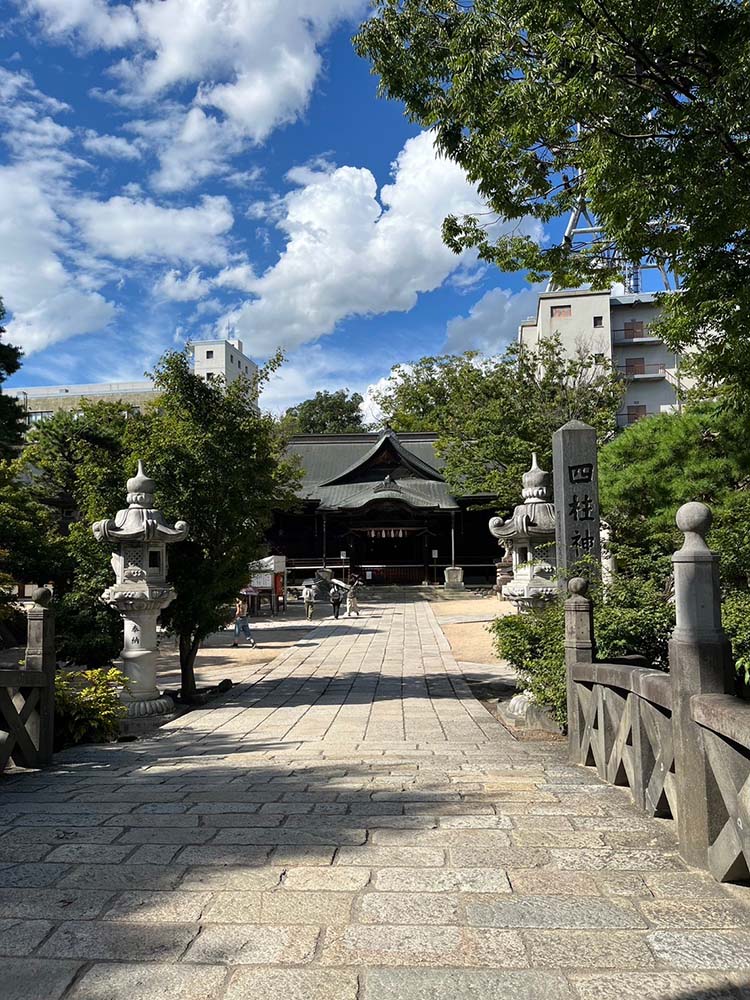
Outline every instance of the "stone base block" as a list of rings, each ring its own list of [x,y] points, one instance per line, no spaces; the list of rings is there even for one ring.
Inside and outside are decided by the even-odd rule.
[[[462,567],[446,567],[444,571],[445,585],[445,590],[464,590],[464,580],[463,582],[464,572]]]
[[[185,713],[185,708],[177,708],[173,705],[172,711],[167,714],[138,717],[126,717],[121,720],[119,726],[119,736],[124,737],[133,737],[148,734]]]
[[[549,707],[537,705],[528,693],[518,693],[507,702],[499,702],[497,706],[497,715],[506,727],[512,731],[527,732],[546,732],[556,734],[562,734],[562,729],[555,719]]]
[[[133,719],[149,718],[153,716],[162,716],[175,712],[175,706],[172,698],[166,695],[155,698],[146,700],[136,700],[125,702],[128,712],[127,717]]]

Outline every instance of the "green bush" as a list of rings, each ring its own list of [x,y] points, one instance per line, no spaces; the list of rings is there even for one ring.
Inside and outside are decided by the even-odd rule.
[[[103,742],[114,740],[118,736],[119,723],[127,710],[120,700],[117,690],[125,685],[126,677],[116,668],[76,671],[59,671],[55,677],[55,749],[82,743]]]
[[[561,602],[554,602],[543,611],[500,617],[489,626],[495,650],[517,670],[522,688],[530,690],[536,703],[550,706],[557,721],[564,725],[566,720],[566,684],[564,654],[564,612]]]
[[[644,655],[655,668],[666,669],[668,665],[668,640],[674,625],[674,609],[654,583],[617,578],[611,585],[597,588],[593,595],[595,606],[595,638],[598,658],[604,659],[632,654]],[[517,670],[522,686],[530,691],[536,703],[549,706],[558,722],[566,724],[566,684],[564,654],[564,609],[561,601],[555,601],[542,611],[498,618],[490,626],[496,652]],[[746,632],[750,655],[750,627]]]
[[[724,628],[731,641],[736,671],[740,688],[739,693],[746,698],[750,687],[750,592],[737,590],[728,592],[723,599],[722,610],[722,619]]]

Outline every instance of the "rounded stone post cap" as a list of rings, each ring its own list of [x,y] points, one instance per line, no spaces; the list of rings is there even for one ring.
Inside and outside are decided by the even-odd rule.
[[[35,604],[46,608],[50,603],[52,599],[52,591],[46,587],[36,588],[32,594],[31,597]]]
[[[680,507],[676,515],[676,523],[680,531],[705,537],[711,525],[713,519],[711,510],[706,504],[696,501],[685,503]]]
[[[568,590],[571,595],[578,596],[586,596],[589,586],[589,582],[586,578],[580,577],[573,577],[568,582]]]

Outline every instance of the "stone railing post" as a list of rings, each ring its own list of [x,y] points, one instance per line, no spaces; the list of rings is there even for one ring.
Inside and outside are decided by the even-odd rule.
[[[573,763],[583,763],[580,759],[581,736],[580,731],[580,717],[577,692],[572,673],[574,665],[581,663],[592,663],[594,659],[593,603],[587,595],[588,581],[580,577],[574,577],[568,583],[569,596],[565,602],[565,651],[567,698],[569,758]]]
[[[705,540],[712,518],[710,509],[703,503],[691,502],[682,506],[677,513],[677,525],[685,536],[683,545],[673,556],[676,622],[669,647],[673,710],[672,716],[677,792],[677,828],[681,855],[692,866],[707,867],[707,848],[712,840],[712,816],[721,815],[721,798],[712,781],[701,729],[692,719],[691,698],[699,694],[731,692],[731,647],[722,627],[718,569],[719,557],[708,548]]]
[[[54,731],[54,685],[56,662],[54,612],[49,606],[53,595],[48,588],[39,588],[31,595],[34,603],[26,612],[27,620],[27,644],[25,658],[25,670],[41,671],[45,675],[46,685],[40,689],[38,705],[26,722],[26,728],[33,742],[38,748],[38,759],[23,766],[38,767],[50,764],[52,759]]]

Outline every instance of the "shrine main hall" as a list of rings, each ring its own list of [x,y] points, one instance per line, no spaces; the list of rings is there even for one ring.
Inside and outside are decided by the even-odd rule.
[[[298,583],[324,566],[345,579],[356,572],[366,584],[409,585],[444,582],[444,568],[454,565],[463,567],[465,584],[494,584],[496,559],[501,555],[487,527],[495,498],[488,494],[461,496],[452,494],[442,473],[443,463],[435,451],[436,433],[399,433],[389,430],[376,433],[295,436],[290,441],[289,452],[299,458],[303,475],[298,510],[277,515],[269,537],[272,551],[286,556],[290,583]]]

